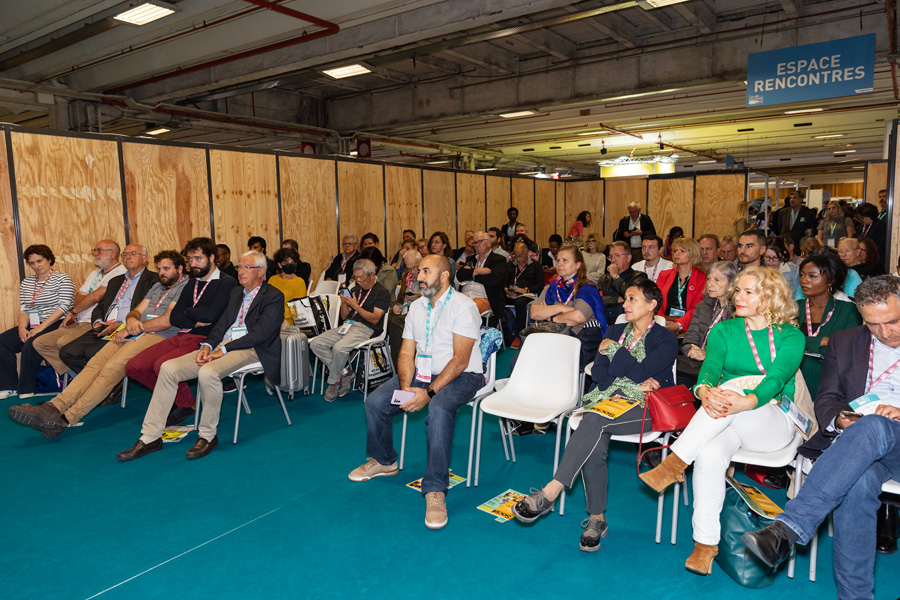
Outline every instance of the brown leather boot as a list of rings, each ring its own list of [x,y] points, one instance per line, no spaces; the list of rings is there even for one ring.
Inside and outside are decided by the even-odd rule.
[[[681,482],[684,481],[684,472],[688,465],[681,460],[678,456],[670,452],[666,458],[656,467],[639,475],[640,478],[645,484],[659,493],[663,492],[667,487],[677,481]]]
[[[707,575],[711,573],[712,566],[714,559],[718,552],[718,545],[708,545],[695,542],[693,551],[686,561],[685,568],[690,571],[700,575]]]

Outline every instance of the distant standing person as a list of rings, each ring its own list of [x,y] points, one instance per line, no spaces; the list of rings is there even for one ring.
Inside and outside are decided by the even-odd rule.
[[[633,202],[628,205],[628,211],[629,215],[621,219],[614,239],[626,242],[628,244],[632,254],[632,259],[635,263],[642,258],[641,251],[642,240],[644,235],[655,235],[656,231],[655,227],[650,217],[640,212],[640,206],[637,202]]]
[[[591,213],[587,211],[583,211],[578,214],[575,221],[570,228],[568,235],[569,238],[576,237],[581,238],[584,234],[584,229],[591,224],[592,218]]]
[[[507,243],[515,236],[517,226],[521,224],[517,220],[519,212],[516,207],[511,207],[507,209],[508,223],[506,223],[499,228],[506,239]]]

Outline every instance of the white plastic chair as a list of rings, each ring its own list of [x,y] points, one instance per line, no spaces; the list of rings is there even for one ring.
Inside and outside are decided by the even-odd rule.
[[[316,294],[309,295],[324,296],[327,304],[329,321],[333,328],[336,327],[339,319],[341,303],[338,294]],[[319,362],[316,356],[312,376],[312,382],[309,389],[314,393]],[[324,390],[324,366],[323,368],[323,377],[321,385],[320,396]]]
[[[385,346],[385,355],[392,372],[393,368],[389,345],[387,338],[387,322],[390,311],[385,311],[382,318],[381,323],[382,330],[380,334],[365,341],[354,347],[352,351],[356,353],[355,358],[357,371],[361,363],[364,370],[364,403],[367,398],[368,390],[368,359],[373,347],[380,345]]]
[[[496,359],[497,353],[495,352],[489,357],[487,368],[485,375],[486,382],[484,386],[476,392],[474,398],[466,404],[473,409],[470,431],[470,441],[466,481],[466,487],[472,487],[472,473],[473,459],[475,447],[476,422],[478,419],[478,407],[482,399],[486,397],[494,391],[496,371]],[[403,415],[399,467],[402,471],[404,463],[408,413],[404,412]],[[477,471],[473,486],[478,486]]]
[[[479,415],[478,438],[476,453],[475,480],[479,478],[482,431],[484,412],[499,417],[499,424],[502,440],[507,437],[509,419],[536,423],[555,422],[557,426],[553,471],[558,467],[563,416],[576,407],[581,395],[579,384],[579,361],[581,341],[571,336],[549,333],[536,333],[528,336],[522,345],[515,370],[503,389],[482,399]],[[509,437],[512,462],[516,461],[514,447]]]
[[[324,295],[332,295],[338,293],[339,283],[335,281],[326,281],[322,281],[317,283],[314,289],[315,290],[308,295],[315,295],[319,296]]]
[[[308,291],[308,295],[313,295],[314,293],[319,294],[318,289],[321,283],[325,281],[326,271],[323,270],[318,279]]]

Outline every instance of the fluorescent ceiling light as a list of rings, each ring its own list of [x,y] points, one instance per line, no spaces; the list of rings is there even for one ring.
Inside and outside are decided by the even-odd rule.
[[[452,162],[449,160],[438,160],[434,161],[429,161],[425,164],[433,165],[442,164],[446,164]]]
[[[841,154],[854,153],[858,151],[854,150],[837,150],[839,151],[834,151],[833,154]]]
[[[862,166],[853,166],[852,169],[863,169],[866,167]]]
[[[487,168],[481,168],[475,169],[480,172],[495,171],[500,169],[496,167],[489,167]]]
[[[698,161],[697,165],[698,164],[711,164],[719,162],[716,160],[705,160],[703,161]]]
[[[687,1],[688,0],[639,0],[638,5],[647,10],[658,8],[675,4],[680,3]]]
[[[114,19],[134,25],[141,26],[174,13],[175,9],[151,3],[144,3],[129,10],[116,15]]]
[[[321,72],[335,79],[340,79],[360,75],[371,72],[371,70],[360,64],[353,64],[337,68],[324,70]]]
[[[522,172],[518,174],[521,175],[526,176],[531,175],[536,175],[540,174],[540,171],[532,171],[530,172]]]
[[[534,110],[525,110],[523,111],[519,111],[507,113],[501,113],[499,117],[506,118],[515,118],[519,117],[530,116],[538,114],[538,111]]]
[[[145,132],[146,135],[158,135],[170,132],[172,130],[171,129],[164,127],[159,127]]]
[[[783,113],[787,115],[798,114],[820,112],[824,111],[824,108],[818,108],[798,109],[796,110],[786,111]]]
[[[352,156],[358,156],[358,151],[354,150],[352,151],[350,151],[349,155]]]
[[[593,131],[595,132],[590,132],[580,133],[577,135],[582,136],[594,136],[601,135],[606,133],[606,131]]]
[[[827,139],[843,137],[846,135],[844,134],[824,134],[826,135],[813,136],[813,139]]]

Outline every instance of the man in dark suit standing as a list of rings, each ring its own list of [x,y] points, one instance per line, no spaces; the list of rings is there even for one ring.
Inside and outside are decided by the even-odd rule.
[[[274,386],[280,383],[281,352],[280,329],[284,313],[284,297],[282,293],[265,282],[266,257],[259,252],[249,251],[242,256],[238,268],[239,286],[232,289],[227,307],[207,337],[200,345],[200,350],[166,362],[162,365],[149,407],[144,420],[141,437],[131,449],[118,453],[118,459],[124,461],[132,460],[161,449],[163,444],[161,437],[180,382],[197,378],[199,394],[203,404],[198,440],[186,454],[189,459],[205,457],[219,443],[216,433],[223,393],[222,379],[240,368],[257,362],[261,363],[268,379]]]
[[[640,204],[636,202],[632,202],[627,206],[629,215],[620,220],[617,230],[614,235],[614,241],[620,241],[625,242],[628,246],[632,255],[633,263],[642,259],[642,252],[641,248],[643,237],[647,235],[656,235],[655,227],[649,216],[640,212]]]
[[[779,211],[779,225],[777,231],[782,235],[789,235],[794,241],[795,247],[800,247],[800,242],[803,237],[807,235],[807,230],[815,230],[817,227],[816,211],[802,205],[804,197],[799,190],[793,190],[788,197],[788,206]]]
[[[485,312],[489,307],[493,314],[490,322],[495,323],[502,316],[505,305],[506,295],[505,290],[507,261],[501,256],[491,251],[490,239],[487,233],[483,231],[478,231],[473,234],[473,245],[475,249],[475,255],[469,258],[467,262],[457,270],[457,278],[462,285],[462,293],[472,299],[477,305],[480,312]]]

